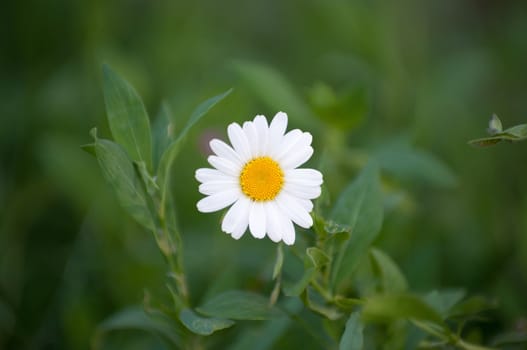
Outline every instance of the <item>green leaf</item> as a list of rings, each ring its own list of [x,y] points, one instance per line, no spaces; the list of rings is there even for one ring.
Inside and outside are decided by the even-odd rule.
[[[507,129],[503,131],[503,134],[509,135],[513,137],[518,139],[518,140],[527,138],[527,124],[520,124]]]
[[[121,145],[125,149],[132,160],[145,162],[148,169],[152,169],[152,152],[150,122],[146,110],[140,97],[131,85],[112,70],[106,63],[103,67],[104,84],[103,88],[107,114],[110,128],[115,141]]]
[[[361,321],[360,316],[360,312],[353,312],[350,316],[346,323],[345,330],[340,340],[339,347],[340,350],[363,350],[363,330],[364,326]]]
[[[506,346],[523,344],[527,344],[527,334],[524,330],[523,332],[519,331],[512,331],[514,332],[509,332],[501,334],[497,336],[493,339],[492,344],[494,346],[499,346],[501,347]]]
[[[134,161],[133,165],[134,165],[137,173],[143,182],[148,193],[152,196],[157,193],[158,193],[159,189],[159,188],[154,179],[147,170],[146,165],[143,161],[138,162]]]
[[[209,335],[219,330],[231,327],[235,322],[231,320],[226,319],[212,318],[206,318],[199,316],[191,310],[186,308],[180,312],[179,317],[180,321],[192,332],[200,335]]]
[[[283,313],[278,309],[269,305],[268,299],[260,295],[248,292],[234,290],[225,292],[210,299],[197,309],[197,311],[207,316],[232,319],[237,320],[264,320],[280,316]]]
[[[465,291],[460,289],[454,289],[452,290],[443,290],[439,291],[435,290],[427,294],[425,297],[426,302],[433,307],[445,318],[446,318],[449,312],[453,306],[457,304],[463,299],[465,295]]]
[[[153,168],[157,169],[162,156],[164,152],[168,147],[173,140],[175,136],[175,127],[170,109],[170,108],[167,102],[164,102],[161,107],[155,120],[154,121],[152,130],[153,136]]]
[[[193,112],[184,128],[178,136],[179,138],[185,137],[189,130],[205,115],[218,103],[230,94],[234,90],[231,88],[226,91],[220,94],[208,99],[199,105]]]
[[[484,147],[493,145],[502,141],[506,141],[513,142],[521,141],[527,139],[527,124],[520,124],[509,128],[502,131],[502,127],[501,122],[497,116],[494,114],[489,122],[488,132],[493,136],[489,137],[480,138],[469,141],[468,144],[478,147]]]
[[[417,327],[429,334],[440,339],[445,343],[451,341],[456,337],[448,328],[442,325],[428,321],[424,321],[413,319],[410,321]]]
[[[360,299],[354,298],[348,298],[338,295],[334,297],[334,303],[342,309],[349,311],[354,310],[357,306],[365,304],[364,303],[364,301]]]
[[[302,294],[302,297],[306,306],[313,311],[321,315],[330,320],[335,320],[340,319],[343,315],[341,311],[337,308],[332,305],[328,304],[321,295],[312,288],[308,287],[305,293]]]
[[[114,188],[118,199],[121,205],[135,220],[146,228],[154,232],[155,228],[153,218],[149,209],[146,194],[143,189],[132,163],[124,149],[119,145],[111,141],[97,138],[96,129],[93,129],[91,133],[95,140],[95,152],[105,180]]]
[[[181,332],[167,317],[162,314],[158,313],[147,314],[142,308],[136,307],[130,307],[119,312],[113,315],[104,321],[98,326],[93,343],[95,349],[100,349],[106,336],[111,332],[121,330],[139,330],[148,332],[159,336],[168,344],[175,348],[179,348],[182,346],[181,337]]]
[[[256,329],[252,329],[244,330],[234,344],[228,347],[229,350],[245,350],[249,349],[254,350],[261,350],[276,349],[275,344],[291,325],[291,320],[285,316],[280,318],[268,321],[262,326]],[[258,341],[254,342],[256,338]]]
[[[268,66],[246,62],[235,62],[234,67],[243,80],[246,86],[274,111],[285,111],[291,119],[305,126],[314,126],[316,120],[308,106],[282,74]]]
[[[344,233],[342,234],[347,234],[347,235],[349,239],[349,235],[351,232],[351,228],[349,225],[341,224],[335,222],[331,220],[327,220],[325,221],[324,222],[324,230],[329,234],[336,235],[334,234],[339,234]]]
[[[483,297],[479,296],[473,296],[454,306],[448,313],[448,317],[463,317],[472,316],[478,313],[496,308],[498,304],[494,301],[491,301]]]
[[[96,156],[95,145],[94,143],[90,144],[85,144],[80,146],[81,148],[81,149],[90,154],[93,156]]]
[[[489,125],[487,130],[490,135],[494,135],[500,133],[502,133],[503,129],[501,121],[496,114],[495,115],[494,113],[489,121]]]
[[[306,254],[309,258],[316,269],[320,269],[326,266],[330,261],[330,257],[322,250],[316,247],[308,247],[306,250]]]
[[[158,170],[158,183],[161,189],[162,199],[161,210],[165,210],[164,206],[165,206],[171,169],[172,165],[182,146],[184,140],[188,132],[209,110],[232,92],[232,88],[225,92],[209,99],[200,104],[192,113],[189,120],[182,131],[179,134],[175,141],[172,142],[162,155]]]
[[[275,344],[284,334],[291,325],[292,324],[292,320],[303,308],[303,303],[297,298],[287,298],[283,306],[292,317],[284,316],[267,321],[262,324],[261,322],[256,323],[249,328],[244,329],[233,344],[228,347],[229,350],[244,350],[248,349],[255,350],[262,350],[275,349],[277,348]],[[256,338],[258,341],[254,342]]]
[[[502,136],[494,136],[492,137],[487,137],[483,138],[475,139],[468,141],[468,144],[477,147],[486,147],[494,145],[504,140],[506,140],[506,138]],[[513,139],[509,139],[510,142]]]
[[[352,129],[362,122],[368,113],[371,102],[370,95],[366,87],[362,85],[353,87],[338,95],[335,93],[331,87],[323,83],[316,83],[311,90],[309,95],[311,103],[316,113],[323,120],[335,127],[343,131]]]
[[[333,288],[338,287],[344,280],[350,276],[357,266],[360,259],[368,250],[369,246],[377,236],[382,226],[383,214],[383,207],[380,187],[379,172],[378,167],[374,164],[369,164],[359,175],[341,194],[331,214],[331,221],[344,226],[351,236],[343,242],[339,248],[332,270],[331,283]]]
[[[386,254],[380,250],[373,247],[370,251],[370,256],[374,270],[381,281],[381,287],[383,292],[392,293],[396,293],[405,292],[408,287],[406,279],[394,261]]]
[[[286,296],[299,296],[306,288],[314,277],[316,273],[316,269],[313,267],[308,267],[304,272],[300,280],[295,283],[290,283],[284,282],[283,291]]]
[[[424,321],[430,321],[439,325],[443,324],[441,315],[419,297],[408,294],[380,294],[365,299],[365,303],[362,310],[363,317],[368,320],[379,321],[387,321],[397,319],[414,319]]]
[[[382,169],[393,176],[405,181],[412,183],[419,182],[447,188],[453,186],[457,183],[457,179],[451,170],[441,161],[432,154],[423,150],[413,148],[405,137],[400,137],[389,141],[375,151],[374,156]]]

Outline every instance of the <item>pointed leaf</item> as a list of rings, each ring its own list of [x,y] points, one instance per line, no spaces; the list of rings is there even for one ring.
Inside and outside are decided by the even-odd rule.
[[[499,346],[501,347],[513,345],[518,345],[522,344],[527,345],[527,333],[518,329],[517,331],[514,331],[500,334],[493,339],[492,344],[494,346]]]
[[[339,248],[333,267],[331,279],[331,284],[333,288],[338,287],[341,282],[350,276],[356,267],[360,259],[368,250],[369,246],[377,236],[382,226],[383,214],[383,207],[380,189],[379,170],[375,164],[369,164],[358,176],[341,194],[332,212],[330,219],[337,224],[346,226],[351,234],[349,238],[344,241]]]
[[[109,332],[120,330],[139,330],[148,332],[160,336],[166,342],[175,348],[179,348],[182,346],[180,330],[176,328],[169,318],[160,313],[152,314],[147,314],[142,308],[136,307],[130,307],[119,312],[111,316],[98,326],[94,341],[94,349],[102,348],[103,341]]]
[[[302,297],[306,306],[313,311],[321,315],[330,320],[336,320],[341,318],[344,314],[340,310],[327,302],[324,297],[312,288],[308,287],[305,293],[302,294]]]
[[[311,104],[317,115],[323,120],[334,127],[343,131],[353,129],[364,120],[368,113],[371,103],[370,95],[368,89],[363,85],[354,86],[347,89],[338,94],[328,85],[321,83],[316,83],[310,91],[309,96]]]
[[[90,144],[85,144],[80,146],[81,148],[81,149],[90,154],[93,156],[96,156],[95,145],[94,143]]]
[[[330,262],[330,257],[322,250],[316,247],[310,247],[306,249],[306,254],[310,259],[312,263],[315,268],[320,269],[325,266]]]
[[[397,293],[406,291],[408,286],[406,279],[394,261],[385,253],[378,249],[372,248],[370,251],[370,256],[374,270],[378,277],[380,278],[381,282],[382,292]]]
[[[207,316],[232,319],[237,320],[263,320],[273,318],[282,315],[281,311],[275,307],[269,306],[269,302],[267,298],[257,294],[234,290],[225,292],[210,299],[197,309],[197,311]]]
[[[363,350],[363,325],[360,316],[360,312],[353,312],[346,323],[345,330],[340,340],[339,346],[339,350]]]
[[[105,180],[114,188],[118,199],[122,207],[139,223],[149,230],[154,231],[154,220],[148,207],[147,196],[143,189],[132,163],[124,149],[117,144],[111,141],[97,138],[95,129],[91,132],[95,139],[95,152]]]
[[[134,160],[133,164],[135,168],[137,173],[143,182],[148,194],[153,195],[159,191],[159,188],[154,179],[147,170],[146,165],[143,161],[138,162]]]
[[[507,129],[503,131],[503,135],[504,134],[510,135],[516,138],[521,139],[527,138],[527,124],[520,124]]]
[[[486,147],[494,145],[504,140],[505,139],[501,136],[492,136],[494,137],[479,138],[468,141],[468,144],[472,146],[479,147]]]
[[[157,169],[162,156],[164,152],[168,147],[170,143],[174,140],[175,134],[175,127],[171,111],[169,106],[167,102],[164,102],[161,107],[154,121],[152,129],[153,139],[153,168]]]
[[[419,297],[408,294],[388,294],[384,295],[376,295],[366,299],[362,311],[364,318],[370,320],[391,320],[404,318],[405,319],[414,319],[424,321],[430,321],[440,325],[442,324],[442,319],[441,315]]]
[[[164,152],[161,158],[158,170],[158,183],[161,190],[162,198],[161,209],[165,210],[164,206],[166,202],[167,191],[170,177],[170,172],[172,165],[182,146],[182,144],[190,128],[196,124],[211,108],[222,100],[232,92],[232,88],[225,92],[209,99],[200,104],[193,112],[189,120],[182,131],[180,132],[175,141],[172,142]]]
[[[273,110],[287,112],[290,118],[301,124],[314,126],[316,120],[308,106],[282,74],[268,66],[246,62],[236,62],[234,66],[248,88]]]
[[[210,335],[216,331],[231,327],[234,323],[234,321],[226,319],[212,318],[207,318],[199,316],[191,310],[186,308],[179,313],[179,318],[185,327],[194,333],[201,335]]]
[[[278,348],[275,343],[284,335],[293,322],[291,317],[285,316],[259,323],[256,323],[253,327],[244,329],[233,344],[228,347],[229,350],[244,350],[248,349],[255,350],[270,350]],[[287,310],[288,314],[297,315],[303,308],[303,303],[297,298],[288,298],[284,304],[284,308]],[[256,338],[258,341],[254,342]]]
[[[152,167],[152,153],[150,123],[146,110],[140,97],[131,85],[112,70],[106,63],[103,67],[104,84],[103,88],[107,114],[110,127],[115,141],[123,147],[131,158],[136,161],[144,161],[150,170]]]
[[[480,296],[473,296],[457,304],[450,309],[448,313],[448,317],[465,317],[472,316],[481,312],[493,309],[497,307],[496,301],[492,301]]]
[[[316,270],[313,266],[305,270],[301,278],[295,283],[290,283],[284,282],[283,291],[286,296],[299,296],[304,291],[311,281],[316,274]]]
[[[433,307],[445,318],[446,318],[450,310],[463,299],[465,295],[465,291],[460,289],[453,289],[451,290],[441,290],[439,291],[435,290],[427,294],[425,297],[426,302]]]
[[[411,183],[418,182],[447,188],[455,185],[457,180],[454,174],[446,164],[429,152],[412,147],[406,137],[400,137],[389,141],[375,151],[375,158],[378,162],[381,168],[390,174],[398,178]]]
[[[354,309],[358,306],[364,304],[364,301],[360,299],[354,298],[348,298],[337,295],[334,299],[334,303],[342,309],[345,310],[350,311]]]

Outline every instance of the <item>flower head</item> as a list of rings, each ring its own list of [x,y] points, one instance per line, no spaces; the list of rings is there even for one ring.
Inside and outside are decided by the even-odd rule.
[[[214,139],[210,141],[210,146],[215,155],[209,156],[208,161],[215,169],[203,168],[196,171],[196,179],[200,182],[199,191],[206,196],[197,203],[198,210],[202,212],[213,212],[231,206],[224,217],[221,229],[238,240],[248,228],[255,238],[264,238],[266,234],[273,242],[283,241],[289,245],[295,242],[295,230],[292,222],[304,228],[310,228],[314,223],[309,213],[314,209],[311,200],[316,198],[321,194],[322,174],[314,169],[297,168],[312,157],[313,151],[311,145],[312,137],[310,133],[295,129],[286,133],[287,115],[279,111],[269,125],[265,116],[256,116],[253,121],[247,121],[241,126],[236,123],[229,124],[227,131],[231,146],[220,140]]]

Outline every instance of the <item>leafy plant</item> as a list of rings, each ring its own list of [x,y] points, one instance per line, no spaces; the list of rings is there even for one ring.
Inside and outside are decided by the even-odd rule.
[[[237,324],[247,324],[247,327],[235,327],[237,336],[231,344],[233,348],[242,348],[248,344],[255,329],[263,340],[258,349],[271,349],[291,326],[306,332],[323,348],[365,349],[367,345],[404,344],[407,333],[414,332],[417,346],[437,348],[488,349],[462,339],[463,331],[473,317],[494,305],[483,299],[465,299],[462,291],[435,291],[425,295],[413,292],[397,263],[384,251],[374,245],[384,220],[383,170],[398,172],[394,164],[389,162],[390,153],[374,152],[368,157],[369,161],[345,187],[333,204],[326,198],[319,199],[314,214],[315,225],[311,234],[307,234],[290,249],[279,243],[271,279],[275,282],[271,292],[230,290],[214,295],[199,306],[192,305],[183,262],[181,232],[177,224],[174,202],[171,196],[171,170],[187,134],[211,108],[230,94],[230,90],[209,99],[197,107],[182,130],[175,130],[168,107],[164,106],[151,128],[148,115],[140,98],[131,85],[108,67],[104,66],[104,93],[108,117],[114,141],[98,137],[96,128],[90,132],[95,142],[82,147],[97,158],[104,177],[113,189],[121,205],[131,217],[152,234],[167,263],[168,271],[166,284],[173,301],[172,305],[156,308],[150,305],[124,310],[102,323],[94,343],[98,348],[107,332],[118,329],[141,329],[158,335],[171,347],[195,347],[209,344],[206,339]],[[308,109],[280,75],[269,68],[239,63],[236,67],[251,85],[262,79],[268,85],[265,91],[274,91],[288,101],[292,98],[295,112],[299,114]],[[416,152],[405,146],[402,151],[413,165],[441,169],[447,184],[453,183],[450,173],[439,163],[423,153]],[[525,137],[519,127],[503,130],[496,116],[490,124],[495,138]],[[282,100],[266,92],[262,99],[273,102]],[[257,327],[248,322],[261,321]],[[295,264],[302,268],[290,269]],[[337,157],[335,164],[343,160]]]

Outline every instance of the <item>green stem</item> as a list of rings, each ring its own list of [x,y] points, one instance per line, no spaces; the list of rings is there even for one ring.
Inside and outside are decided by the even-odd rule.
[[[166,258],[169,265],[171,276],[175,284],[177,293],[178,293],[182,300],[183,306],[188,306],[189,300],[189,296],[188,289],[184,272],[182,254],[182,239],[177,230],[170,230],[168,226],[163,212],[159,211],[159,219],[162,230],[162,238],[166,240],[166,242],[160,242],[158,239],[158,246]]]
[[[316,279],[317,278],[313,278],[311,281],[311,284],[315,290],[317,290],[320,295],[324,298],[324,300],[330,303],[333,303],[334,299],[330,292],[329,292],[322,286],[320,284]]]

